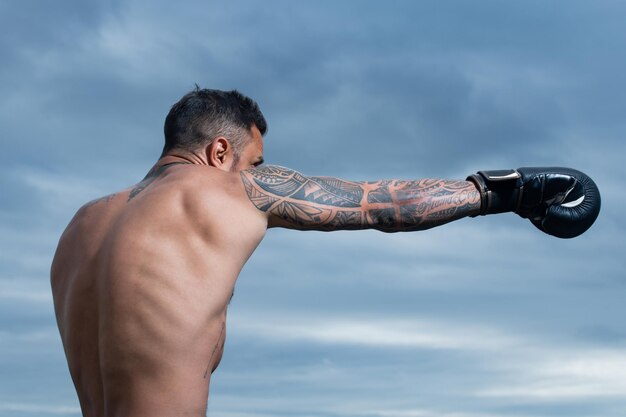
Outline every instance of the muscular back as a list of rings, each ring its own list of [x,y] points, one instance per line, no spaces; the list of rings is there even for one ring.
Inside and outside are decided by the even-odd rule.
[[[136,187],[89,203],[79,210],[61,238],[52,267],[51,278],[56,314],[70,370],[85,416],[114,416],[205,415],[210,374],[218,364],[224,343],[226,310],[238,273],[262,238],[267,225],[267,219],[248,199],[239,175],[199,165],[172,165],[154,173]]]

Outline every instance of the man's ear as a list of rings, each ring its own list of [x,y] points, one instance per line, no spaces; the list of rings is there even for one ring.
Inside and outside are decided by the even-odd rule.
[[[215,138],[207,148],[207,158],[210,166],[214,166],[214,167],[228,170],[230,161],[229,162],[229,158],[231,151],[231,146],[229,142],[225,137],[219,137]]]

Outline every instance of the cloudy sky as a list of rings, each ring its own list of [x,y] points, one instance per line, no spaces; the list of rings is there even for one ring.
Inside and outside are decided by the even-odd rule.
[[[593,229],[577,239],[561,240],[542,234],[528,222],[510,214],[463,220],[425,232],[389,235],[376,232],[317,233],[271,230],[240,276],[229,312],[229,334],[224,359],[212,382],[209,415],[229,417],[623,417],[626,413],[626,283],[624,197],[626,142],[626,3],[615,1],[258,1],[63,1],[6,0],[0,3],[0,141],[0,417],[76,416],[80,413],[54,321],[48,278],[49,265],[60,233],[81,203],[139,181],[159,155],[162,145],[162,122],[171,105],[194,86],[239,90],[256,99],[269,119],[265,160],[313,175],[330,175],[357,180],[436,177],[461,178],[478,170],[550,165],[575,167],[594,177],[602,193],[603,209]]]

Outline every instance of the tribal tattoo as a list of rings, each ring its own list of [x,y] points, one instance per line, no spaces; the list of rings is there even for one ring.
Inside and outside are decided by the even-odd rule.
[[[290,169],[277,166],[263,166],[250,170],[242,171],[241,176],[249,199],[260,210],[270,214],[280,226],[304,230],[321,230],[325,231],[340,230],[374,229],[389,232],[423,230],[476,213],[480,210],[480,195],[472,183],[465,181],[426,179],[412,181],[396,180],[383,180],[371,182],[355,182],[329,177],[308,177]]]
[[[110,194],[91,201],[87,203],[83,206],[83,208],[87,208],[97,204],[100,203],[106,203],[114,199],[117,195],[118,194]]]

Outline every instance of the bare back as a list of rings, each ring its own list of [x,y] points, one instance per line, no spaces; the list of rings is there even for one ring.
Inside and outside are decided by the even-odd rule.
[[[226,310],[239,272],[264,235],[268,220],[248,199],[239,175],[199,165],[175,165],[136,187],[90,203],[79,210],[61,238],[52,267],[51,279],[57,318],[70,370],[85,416],[205,416],[210,375],[219,362],[225,338]]]

